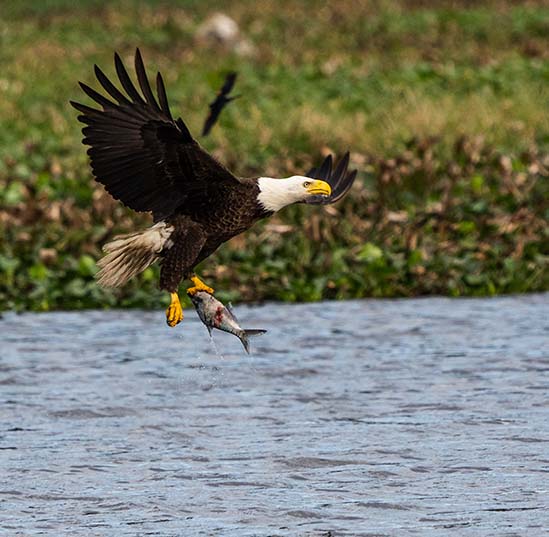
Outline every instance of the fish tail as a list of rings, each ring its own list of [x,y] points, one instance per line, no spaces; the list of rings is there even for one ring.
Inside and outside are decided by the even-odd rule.
[[[129,279],[143,271],[156,261],[165,246],[169,242],[173,227],[162,221],[145,230],[116,237],[102,248],[105,254],[96,264],[100,269],[96,275],[99,285],[106,287],[117,287],[125,284]]]
[[[268,330],[260,329],[247,329],[243,330],[239,337],[247,353],[249,354],[250,350],[249,338],[252,337],[261,335],[265,334]]]

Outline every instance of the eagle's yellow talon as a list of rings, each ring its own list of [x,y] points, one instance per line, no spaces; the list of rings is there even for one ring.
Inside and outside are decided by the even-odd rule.
[[[214,289],[210,287],[205,284],[195,275],[190,278],[194,285],[194,286],[187,289],[187,294],[192,296],[193,295],[200,291],[204,291],[210,294],[214,294]]]
[[[177,293],[171,293],[171,302],[169,306],[166,311],[166,319],[167,323],[170,327],[174,327],[178,324],[183,320],[183,312],[179,298]]]

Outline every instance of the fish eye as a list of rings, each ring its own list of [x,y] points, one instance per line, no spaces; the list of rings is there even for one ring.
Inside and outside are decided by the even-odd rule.
[[[303,187],[305,188],[309,187],[312,183],[311,181],[306,181],[303,183]]]

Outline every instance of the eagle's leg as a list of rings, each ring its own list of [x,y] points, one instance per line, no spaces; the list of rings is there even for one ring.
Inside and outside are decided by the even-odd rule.
[[[166,317],[167,323],[170,327],[174,327],[183,320],[183,312],[181,304],[177,292],[170,293],[171,297],[171,302],[166,311]]]
[[[174,327],[183,320],[183,313],[178,294],[178,290],[182,280],[194,275],[193,268],[207,239],[207,235],[199,224],[192,221],[187,216],[181,215],[173,218],[168,222],[175,228],[170,237],[171,245],[162,250],[162,255],[159,288],[170,293],[172,301],[166,311],[166,318],[169,326]],[[196,286],[197,281],[193,280]]]
[[[202,282],[199,277],[194,273],[190,278],[194,285],[194,286],[187,289],[187,294],[192,295],[200,291],[204,291],[210,294],[214,294],[214,289],[213,289]]]

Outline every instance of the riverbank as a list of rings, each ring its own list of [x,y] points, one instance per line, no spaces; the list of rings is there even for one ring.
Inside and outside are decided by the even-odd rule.
[[[371,296],[408,296],[434,294],[468,296],[541,291],[549,289],[546,248],[549,151],[547,99],[549,12],[542,1],[520,6],[511,1],[492,1],[472,9],[469,2],[443,2],[436,8],[388,2],[339,2],[318,11],[312,3],[293,0],[254,3],[226,2],[226,9],[251,45],[250,54],[200,45],[194,36],[217,3],[208,1],[187,3],[118,1],[111,3],[25,0],[13,4],[0,21],[2,75],[0,113],[0,310],[42,310],[111,307],[158,307],[167,298],[156,290],[157,269],[149,270],[125,288],[115,292],[98,289],[93,279],[102,244],[115,235],[150,225],[148,218],[134,215],[113,202],[91,176],[75,111],[68,106],[68,99],[82,98],[77,79],[93,84],[92,66],[96,62],[112,75],[112,53],[115,48],[130,62],[135,46],[140,46],[151,72],[163,71],[174,113],[182,114],[194,133],[198,133],[210,100],[228,68],[240,72],[236,90],[242,97],[229,106],[205,145],[238,174],[282,176],[303,172],[329,152],[351,151],[352,163],[360,172],[355,188],[343,202],[328,208],[295,207],[227,244],[200,271],[223,300],[257,301],[266,300],[300,301]]]

